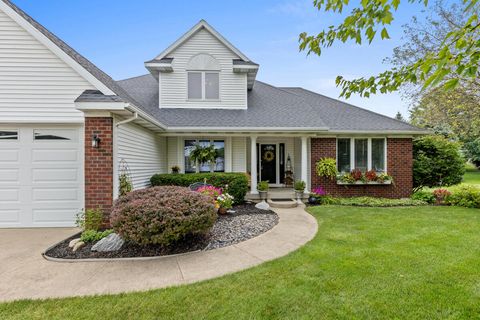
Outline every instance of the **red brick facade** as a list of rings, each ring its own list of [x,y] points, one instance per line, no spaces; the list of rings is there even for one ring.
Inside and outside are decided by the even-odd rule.
[[[394,180],[394,184],[390,185],[337,185],[336,182],[317,175],[315,171],[315,164],[320,158],[327,157],[336,158],[336,138],[313,138],[311,141],[311,178],[312,189],[318,186],[322,186],[329,195],[346,197],[359,196],[369,196],[391,198],[401,198],[410,196],[413,185],[412,166],[413,162],[412,139],[408,138],[387,138],[387,170]]]
[[[109,117],[85,117],[85,209],[94,209],[101,208],[107,217],[109,215],[113,202],[113,119]],[[98,149],[92,146],[92,139],[95,134],[101,139]]]

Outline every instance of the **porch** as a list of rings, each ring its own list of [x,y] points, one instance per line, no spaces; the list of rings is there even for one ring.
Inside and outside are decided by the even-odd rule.
[[[203,164],[197,164],[188,157],[196,144],[214,146],[220,155],[215,166],[215,172],[242,172],[250,175],[250,191],[246,198],[253,200],[259,199],[257,185],[261,181],[268,181],[270,188],[269,194],[272,199],[294,199],[293,183],[297,180],[306,181],[306,194],[310,188],[310,137],[291,134],[287,135],[280,132],[276,135],[271,134],[259,135],[232,135],[226,136],[219,134],[196,136],[187,134],[166,137],[165,145],[167,157],[168,169],[178,165],[181,173],[197,172],[209,172],[210,166]]]

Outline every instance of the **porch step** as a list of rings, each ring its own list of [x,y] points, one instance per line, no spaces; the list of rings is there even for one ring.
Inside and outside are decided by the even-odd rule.
[[[277,208],[293,208],[297,207],[298,204],[296,200],[292,199],[280,199],[276,200],[268,199],[267,202],[270,206],[270,207]]]

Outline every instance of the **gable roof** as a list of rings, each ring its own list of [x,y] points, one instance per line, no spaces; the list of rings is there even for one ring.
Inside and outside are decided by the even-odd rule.
[[[183,35],[172,44],[159,54],[156,58],[149,62],[160,60],[167,57],[173,51],[180,46],[189,39],[196,33],[203,28],[209,32],[224,45],[228,48],[243,60],[248,62],[251,61],[249,58],[238,49],[226,39],[210,25],[206,21],[202,19]]]
[[[71,47],[18,7],[9,0],[0,0],[0,10],[4,11],[7,15],[24,28],[34,37],[43,44],[61,59],[99,90],[101,94],[111,97],[116,96],[116,101],[120,100],[132,104],[134,108],[140,104],[126,92],[116,81]]]
[[[158,84],[151,74],[124,80],[117,82],[139,102],[141,107],[167,126],[169,130],[211,130],[234,131],[242,130],[275,131],[310,131],[321,132],[387,134],[423,134],[424,130],[405,123],[307,90],[300,88],[279,88],[256,80],[253,90],[248,92],[248,110],[210,109],[159,108],[158,93]]]

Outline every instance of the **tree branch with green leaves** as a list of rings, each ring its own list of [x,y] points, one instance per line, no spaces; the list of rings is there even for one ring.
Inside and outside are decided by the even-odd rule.
[[[478,65],[480,57],[480,22],[478,14],[478,0],[462,0],[464,7],[464,13],[468,19],[448,33],[441,40],[440,46],[434,51],[429,51],[408,64],[392,68],[376,75],[349,80],[341,76],[337,76],[336,83],[342,90],[340,96],[348,98],[353,94],[357,94],[363,97],[368,97],[373,94],[394,92],[406,84],[422,85],[422,88],[431,88],[441,85],[446,89],[452,89],[458,86],[461,79],[469,78],[473,81],[477,79],[479,75]],[[336,42],[354,41],[360,45],[365,37],[370,44],[380,34],[381,39],[389,39],[388,27],[394,19],[394,15],[400,4],[400,0],[362,0],[358,6],[352,8],[349,15],[337,26],[331,26],[316,35],[311,35],[305,32],[299,35],[300,50],[312,54],[321,55],[322,49],[330,47]],[[314,0],[313,4],[320,11],[342,14],[343,10],[350,5],[349,0]],[[406,0],[409,4],[422,3],[427,6],[428,0]]]

